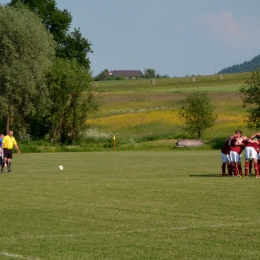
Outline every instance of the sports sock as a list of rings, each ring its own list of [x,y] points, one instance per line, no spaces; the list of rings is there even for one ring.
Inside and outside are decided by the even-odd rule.
[[[245,176],[248,176],[249,170],[249,162],[245,162]]]
[[[230,164],[227,165],[228,168],[228,172],[231,177],[232,175],[232,165]]]
[[[259,174],[258,163],[254,163],[255,175],[258,176],[259,176]]]
[[[11,170],[11,162],[7,162],[8,171],[9,170]]]
[[[225,174],[226,164],[224,163],[222,163],[222,174]]]
[[[232,171],[233,175],[237,176],[236,175],[236,165],[232,165]]]
[[[240,163],[238,166],[238,171],[240,175],[241,177],[242,175],[242,168]]]
[[[251,175],[252,171],[252,163],[253,163],[251,159],[249,162],[249,172]]]
[[[5,161],[3,159],[2,165],[2,169],[3,169],[5,165]]]

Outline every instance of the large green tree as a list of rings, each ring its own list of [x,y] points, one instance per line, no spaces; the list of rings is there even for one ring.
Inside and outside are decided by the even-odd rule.
[[[27,125],[25,119],[30,114],[34,114],[38,111],[44,113],[48,104],[48,89],[45,83],[45,75],[52,63],[55,51],[55,43],[51,34],[46,30],[38,16],[24,8],[13,8],[0,6],[0,93],[0,116],[5,123],[7,132],[10,126],[20,132],[25,133]]]
[[[72,60],[57,58],[53,64],[52,68],[47,75],[47,84],[50,92],[50,96],[53,104],[47,116],[43,118],[43,123],[47,128],[50,138],[53,142],[68,143],[74,142],[78,140],[81,132],[86,124],[87,117],[89,113],[97,109],[98,103],[93,93],[92,86],[90,83],[92,77],[88,70],[82,66],[81,66],[74,60]]]
[[[248,76],[240,90],[241,97],[243,101],[243,105],[247,110],[247,115],[246,120],[248,127],[248,128],[253,129],[259,130],[260,128],[260,71],[258,70],[257,70],[248,75]]]
[[[59,10],[55,0],[11,0],[9,5],[19,9],[21,5],[37,14],[46,28],[53,36],[56,43],[56,60],[53,67],[46,75],[48,82],[48,90],[50,94],[51,105],[46,116],[41,113],[34,115],[30,114],[26,120],[30,126],[29,131],[33,138],[41,138],[48,135],[52,141],[64,143],[68,142],[75,141],[79,138],[80,130],[84,127],[87,114],[96,109],[97,105],[96,101],[90,87],[90,83],[92,80],[90,73],[90,61],[87,54],[92,52],[91,44],[87,39],[83,37],[79,29],[69,32],[70,25],[72,20],[71,14],[66,10]]]
[[[209,128],[214,126],[215,121],[218,116],[214,114],[215,106],[205,91],[196,90],[186,95],[186,99],[181,102],[182,106],[179,112],[179,117],[184,119],[185,123],[183,127],[184,130],[193,135],[196,135],[200,139],[205,130]]]

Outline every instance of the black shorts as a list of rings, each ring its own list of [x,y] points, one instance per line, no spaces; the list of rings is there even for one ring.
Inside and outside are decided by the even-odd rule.
[[[3,149],[4,151],[4,158],[7,158],[12,159],[12,149],[9,149],[5,148]]]

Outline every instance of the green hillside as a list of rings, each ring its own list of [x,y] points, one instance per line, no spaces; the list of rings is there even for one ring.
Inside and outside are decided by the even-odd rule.
[[[254,71],[258,69],[259,69],[260,65],[260,55],[256,56],[252,59],[250,61],[246,61],[240,64],[235,65],[225,68],[220,71],[219,70],[219,74],[236,73],[249,72]]]
[[[203,76],[196,77],[196,81],[192,82],[190,77],[156,79],[155,84],[151,84],[151,80],[146,79],[138,80],[104,81],[96,84],[100,97],[101,103],[99,112],[92,115],[87,122],[89,128],[86,135],[90,142],[112,138],[115,134],[120,148],[120,149],[131,146],[136,149],[142,145],[146,144],[148,146],[156,143],[162,145],[173,143],[179,138],[193,138],[180,129],[184,122],[177,116],[181,105],[179,102],[185,98],[185,94],[196,89],[208,91],[211,98],[216,105],[216,111],[218,118],[214,127],[207,130],[203,138],[208,140],[212,140],[216,138],[223,138],[234,132],[237,128],[241,129],[245,134],[250,135],[252,132],[247,129],[244,120],[246,116],[239,93],[239,89],[244,82],[247,74],[243,73],[238,74],[227,74],[220,80],[217,75]]]

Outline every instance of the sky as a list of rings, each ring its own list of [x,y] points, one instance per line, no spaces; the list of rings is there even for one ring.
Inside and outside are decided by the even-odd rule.
[[[91,62],[91,69],[94,76],[105,69],[112,70],[142,70],[151,68],[161,75],[167,75],[171,77],[180,77],[188,75],[211,75],[227,67],[248,61],[260,54],[260,18],[259,14],[260,0],[56,0],[57,6],[60,10],[67,9],[73,17],[70,31],[80,27],[81,34],[91,42],[94,53],[88,55]],[[0,0],[3,5],[11,0]]]

